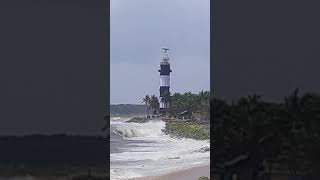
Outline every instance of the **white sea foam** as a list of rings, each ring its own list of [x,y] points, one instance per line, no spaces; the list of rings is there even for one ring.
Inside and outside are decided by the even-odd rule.
[[[117,120],[121,119],[121,117],[112,117],[111,120]]]
[[[129,120],[130,118],[115,117],[113,117],[110,119],[110,123],[111,125],[114,124],[120,124],[125,122]]]
[[[207,140],[195,140],[187,138],[177,139],[163,133],[162,130],[165,126],[165,122],[159,120],[155,120],[147,123],[125,123],[125,121],[117,124],[113,124],[113,132],[119,135],[128,142],[132,142],[127,145],[117,148],[121,150],[117,153],[110,154],[111,162],[111,179],[117,180],[120,179],[127,179],[136,177],[151,176],[167,173],[173,171],[187,168],[195,166],[209,164],[210,151],[203,152],[203,149],[210,147],[210,142]]]
[[[125,137],[129,138],[138,137],[142,138],[142,140],[144,140],[143,137],[158,137],[162,135],[163,133],[161,129],[163,129],[165,124],[164,122],[159,120],[155,120],[147,123],[122,123],[122,125],[115,128],[114,133],[116,133]]]

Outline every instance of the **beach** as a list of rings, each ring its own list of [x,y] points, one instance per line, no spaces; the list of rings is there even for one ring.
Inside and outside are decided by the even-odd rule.
[[[170,173],[163,175],[155,176],[151,176],[139,178],[134,178],[130,180],[133,180],[173,180],[198,180],[199,177],[203,176],[210,177],[210,166],[208,165],[204,165],[202,166],[198,166],[182,170],[174,171]]]
[[[110,161],[111,165],[110,174],[112,180],[125,180],[137,178],[144,179],[167,179],[178,178],[187,179],[185,178],[197,179],[202,176],[209,176],[210,151],[205,151],[205,149],[210,148],[210,140],[198,140],[187,138],[176,138],[164,133],[162,130],[165,126],[165,122],[156,119],[146,123],[128,123],[122,118],[111,118],[110,154]]]

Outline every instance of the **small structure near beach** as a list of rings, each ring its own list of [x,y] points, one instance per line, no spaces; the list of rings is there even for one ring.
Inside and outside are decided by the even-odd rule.
[[[189,119],[188,120],[193,118],[193,115],[191,111],[187,110],[186,110],[182,112],[181,112],[178,117],[178,119],[182,119],[184,120],[187,119],[185,120]]]
[[[160,115],[159,114],[156,114],[152,115],[148,115],[147,114],[146,119],[156,119],[160,118]]]

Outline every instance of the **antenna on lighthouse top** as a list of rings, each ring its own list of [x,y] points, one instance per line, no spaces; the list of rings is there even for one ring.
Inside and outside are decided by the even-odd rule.
[[[168,53],[166,52],[170,50],[169,48],[162,48],[163,51],[164,49],[164,53]]]

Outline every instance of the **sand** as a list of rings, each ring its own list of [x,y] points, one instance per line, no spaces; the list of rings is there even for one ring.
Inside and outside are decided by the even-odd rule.
[[[198,180],[199,177],[203,176],[210,177],[210,167],[209,165],[205,165],[203,166],[199,166],[187,169],[176,171],[163,175],[158,176],[154,176],[139,178],[135,178],[131,180]]]

